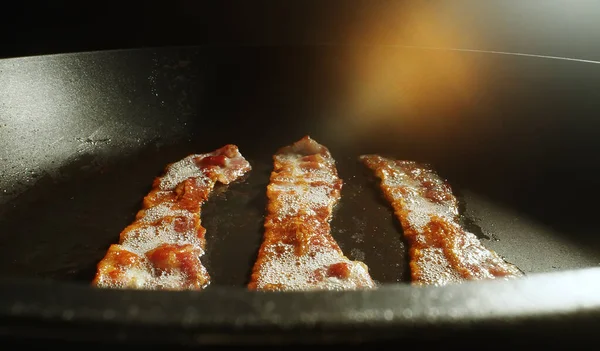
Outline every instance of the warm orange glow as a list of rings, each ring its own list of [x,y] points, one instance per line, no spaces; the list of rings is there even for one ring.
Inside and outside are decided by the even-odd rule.
[[[353,131],[351,138],[355,138],[357,133],[366,133],[384,125],[388,128],[432,128],[451,125],[453,121],[441,120],[447,111],[454,111],[472,97],[477,88],[476,70],[468,55],[459,52],[423,49],[424,47],[447,48],[456,47],[457,43],[467,35],[473,35],[452,21],[444,20],[426,4],[412,5],[410,9],[390,7],[385,13],[380,13],[369,23],[365,23],[358,26],[356,35],[369,43],[389,42],[399,42],[416,46],[421,48],[389,45],[367,45],[353,48],[350,53],[352,65],[350,69],[348,101],[335,124],[343,123]]]

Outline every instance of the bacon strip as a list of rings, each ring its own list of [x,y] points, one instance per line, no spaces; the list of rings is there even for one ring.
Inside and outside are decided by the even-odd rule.
[[[357,261],[351,261],[344,256],[340,248],[330,233],[330,223],[333,208],[340,198],[342,180],[338,178],[335,162],[327,148],[306,136],[292,145],[280,149],[274,156],[274,167],[267,190],[268,202],[268,214],[265,220],[265,232],[248,288],[254,290],[289,291],[316,290],[341,290],[376,287],[365,264]]]
[[[470,280],[517,277],[523,274],[518,268],[502,259],[497,253],[484,247],[475,235],[462,229],[458,221],[458,205],[449,185],[429,168],[414,162],[390,159],[375,155],[364,155],[359,158],[380,178],[383,193],[392,206],[400,222],[409,245],[410,263],[412,281],[417,284],[442,285]]]
[[[206,229],[201,226],[200,214],[202,205],[208,198],[216,182],[228,184],[239,178],[252,168],[239,152],[236,145],[227,145],[210,153],[190,156],[167,166],[164,175],[155,179],[152,189],[143,200],[143,207],[137,214],[135,221],[121,232],[119,244],[111,245],[107,253],[97,266],[97,273],[92,284],[99,287],[112,288],[160,289],[176,290],[201,289],[209,284],[210,277],[199,258],[204,254]]]

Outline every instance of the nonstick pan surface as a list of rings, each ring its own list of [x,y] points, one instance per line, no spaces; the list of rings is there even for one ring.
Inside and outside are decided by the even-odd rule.
[[[470,300],[459,296],[503,291],[505,317],[528,316],[536,308],[552,315],[558,306],[578,315],[562,278],[584,285],[598,275],[600,240],[595,234],[598,191],[598,163],[600,96],[600,66],[592,63],[481,53],[389,47],[315,47],[173,48],[85,53],[0,60],[0,273],[5,289],[4,316],[39,323],[67,322],[61,328],[68,331],[74,316],[95,323],[123,323],[121,312],[130,325],[154,324],[156,316],[166,313],[160,325],[173,328],[186,319],[198,329],[191,342],[222,341],[218,337],[203,339],[201,331],[208,326],[229,332],[264,328],[305,327],[321,323],[342,330],[356,324],[365,330],[381,321],[378,331],[399,321],[442,320],[455,307],[455,321],[472,321],[474,308],[459,309]],[[274,151],[308,134],[331,150],[344,185],[331,230],[347,257],[363,260],[382,287],[379,292],[295,294],[255,294],[244,291],[262,236],[267,186]],[[218,189],[203,208],[202,221],[207,230],[207,252],[203,259],[213,283],[202,293],[103,291],[89,287],[97,263],[125,226],[131,222],[153,180],[167,164],[193,153],[208,152],[227,143],[237,144],[254,169],[243,181]],[[400,227],[379,191],[378,183],[356,159],[362,153],[377,153],[428,163],[450,182],[461,203],[463,224],[486,244],[524,271],[528,277],[518,282],[477,282],[446,288],[417,288],[409,286],[408,259]],[[523,305],[529,294],[544,294],[530,280],[565,289],[563,304]],[[213,307],[198,320],[181,308],[206,304],[219,295],[223,310]],[[144,314],[127,315],[134,296],[156,309],[154,317]],[[282,304],[288,309],[283,320],[273,317]],[[362,318],[339,313],[344,307],[363,314]],[[317,309],[311,318],[297,314],[307,309]],[[433,305],[442,308],[432,316],[425,316]],[[598,310],[598,299],[587,307]],[[442,297],[448,291],[457,301]],[[122,332],[123,340],[136,333]],[[427,304],[416,291],[423,291]],[[238,317],[255,315],[241,322]]]

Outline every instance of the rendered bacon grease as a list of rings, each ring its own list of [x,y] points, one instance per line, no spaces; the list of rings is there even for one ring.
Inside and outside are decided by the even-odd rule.
[[[442,285],[470,280],[517,277],[523,275],[518,268],[502,259],[497,253],[484,247],[475,235],[462,229],[458,221],[458,205],[449,185],[429,168],[414,162],[390,159],[375,155],[364,155],[359,158],[370,168],[381,181],[380,187],[383,193],[392,206],[400,222],[409,245],[411,274],[413,282],[419,284]]]
[[[243,157],[235,145],[227,145],[208,154],[192,155],[167,166],[164,175],[155,179],[152,189],[144,199],[142,208],[137,214],[135,221],[121,232],[119,244],[111,245],[105,257],[99,262],[93,284],[98,287],[113,288],[158,289],[178,290],[201,289],[209,284],[210,278],[199,257],[204,254],[205,240],[205,228],[201,227],[200,212],[202,204],[206,201],[216,182],[229,184],[242,176],[252,168]]]
[[[287,291],[322,290],[344,290],[376,287],[365,264],[357,261],[351,261],[344,256],[340,248],[330,233],[330,222],[334,205],[339,201],[342,181],[338,176],[334,161],[328,149],[307,136],[291,145],[281,148],[274,156],[274,166],[267,189],[268,205],[264,236],[252,274],[248,289],[255,290]]]

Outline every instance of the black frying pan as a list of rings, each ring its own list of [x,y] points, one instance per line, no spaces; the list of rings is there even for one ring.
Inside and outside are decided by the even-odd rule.
[[[184,48],[86,53],[0,60],[0,273],[2,288],[0,332],[6,336],[142,342],[195,343],[382,340],[462,333],[493,333],[548,332],[569,325],[583,334],[600,314],[599,281],[600,240],[597,235],[598,161],[600,115],[600,66],[591,63],[484,53],[384,47]],[[264,294],[244,291],[262,236],[262,225],[272,153],[307,134],[331,149],[345,184],[332,224],[333,234],[348,257],[363,260],[382,287],[373,292]],[[207,254],[202,258],[213,279],[205,292],[183,293],[97,290],[89,286],[98,261],[139,209],[154,177],[161,173],[165,165],[192,153],[208,152],[227,143],[235,143],[254,168],[245,181],[217,189],[203,210],[202,221],[207,230]],[[410,287],[406,250],[400,226],[380,194],[378,184],[356,157],[363,153],[379,153],[429,163],[450,182],[461,201],[463,224],[487,245],[528,274],[518,281],[476,282],[442,288]]]

